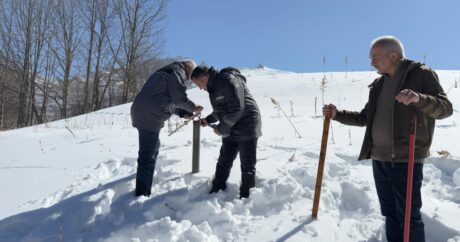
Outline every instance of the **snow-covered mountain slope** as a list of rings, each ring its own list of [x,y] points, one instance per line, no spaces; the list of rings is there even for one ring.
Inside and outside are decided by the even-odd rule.
[[[252,191],[249,199],[237,199],[240,176],[239,159],[235,161],[226,191],[211,195],[207,194],[219,152],[221,139],[208,128],[201,129],[201,171],[191,175],[192,143],[192,124],[168,138],[166,126],[162,131],[160,155],[156,168],[151,197],[134,198],[133,193],[137,154],[137,130],[131,127],[128,104],[110,108],[85,115],[42,125],[0,133],[0,241],[322,241],[385,241],[383,223],[373,181],[370,161],[356,161],[364,133],[364,128],[346,126],[332,122],[320,203],[319,220],[311,220],[311,213],[322,129],[321,107],[323,103],[335,103],[339,109],[361,110],[367,100],[368,84],[378,75],[370,72],[297,74],[265,68],[243,70],[248,79],[248,84],[261,109],[264,135],[259,139],[256,187]],[[457,108],[460,104],[460,89],[455,88],[455,81],[460,79],[460,71],[438,71],[442,84],[453,103],[455,111],[452,117],[437,122],[431,156],[424,167],[423,202],[423,215],[428,241],[460,241],[460,152],[457,144],[460,129],[456,124],[460,118]],[[189,93],[190,98],[205,107],[205,115],[211,111],[207,93],[193,88]],[[302,137],[298,138],[286,118],[274,106],[270,98],[277,100],[292,120]],[[450,153],[443,158],[437,151]]]

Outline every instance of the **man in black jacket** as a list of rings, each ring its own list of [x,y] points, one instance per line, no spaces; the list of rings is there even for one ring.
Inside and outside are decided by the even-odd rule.
[[[138,129],[139,135],[139,153],[136,180],[136,185],[135,196],[143,195],[148,197],[151,193],[151,188],[155,165],[160,146],[159,133],[165,121],[171,117],[173,113],[185,118],[190,117],[193,112],[201,113],[202,107],[196,105],[187,98],[186,89],[186,80],[189,80],[192,72],[196,65],[194,61],[190,60],[182,60],[184,61],[175,62],[160,69],[151,75],[141,90],[136,97],[131,107],[131,113],[132,125]]]
[[[421,191],[423,176],[423,164],[426,157],[428,157],[435,125],[435,119],[443,119],[453,114],[452,104],[448,99],[439,82],[438,76],[432,69],[420,63],[405,59],[403,45],[398,39],[392,36],[382,36],[372,41],[370,54],[371,62],[381,76],[370,85],[369,99],[363,110],[356,112],[339,110],[332,104],[326,105],[323,109],[324,115],[331,115],[332,119],[347,125],[366,126],[366,133],[358,160],[372,159],[373,173],[382,215],[386,217],[386,236],[388,241],[403,241],[409,148],[409,138],[411,127],[416,124],[417,129],[414,155],[415,159],[413,174],[413,183],[410,234],[410,241],[425,242],[424,225],[420,211],[422,204]],[[417,116],[417,123],[413,124],[410,116]]]
[[[219,122],[214,128],[215,133],[222,136],[222,144],[214,178],[210,192],[213,193],[226,189],[226,182],[229,176],[233,163],[239,151],[241,164],[241,176],[242,182],[240,188],[240,197],[248,197],[250,188],[255,187],[256,157],[257,140],[261,135],[261,118],[259,109],[246,84],[246,79],[237,69],[229,67],[219,71],[211,67],[198,66],[193,72],[191,78],[194,83],[200,88],[208,91],[213,111],[206,119],[202,119],[201,126]]]

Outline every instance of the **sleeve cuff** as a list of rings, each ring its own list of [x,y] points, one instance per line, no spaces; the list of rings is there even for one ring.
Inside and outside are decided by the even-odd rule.
[[[207,123],[214,123],[218,121],[214,116],[210,115],[208,115],[205,119]]]
[[[427,99],[428,99],[426,95],[422,94],[419,93],[419,101],[416,103],[414,103],[414,106],[420,109],[421,109],[427,106],[428,103]]]
[[[230,128],[226,125],[223,123],[221,121],[217,127],[217,130],[220,132],[223,137],[225,137],[229,135]]]

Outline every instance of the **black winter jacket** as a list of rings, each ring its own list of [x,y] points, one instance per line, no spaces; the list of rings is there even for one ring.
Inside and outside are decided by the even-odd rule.
[[[209,71],[210,75],[207,86],[207,91],[209,92],[210,100],[213,109],[213,113],[206,118],[208,123],[214,123],[219,121],[217,128],[222,135],[224,139],[233,142],[241,142],[260,137],[262,135],[261,128],[261,117],[259,109],[256,102],[250,93],[246,83],[246,79],[237,69],[230,67],[222,69],[220,72],[211,67]]]
[[[164,122],[174,113],[178,114],[186,112],[191,113],[195,108],[195,104],[187,98],[186,89],[186,80],[187,78],[185,68],[183,64],[179,62],[175,62],[162,68],[151,75],[141,90],[136,97],[131,107],[131,113],[132,125],[137,128],[153,132],[159,132],[164,125]]]

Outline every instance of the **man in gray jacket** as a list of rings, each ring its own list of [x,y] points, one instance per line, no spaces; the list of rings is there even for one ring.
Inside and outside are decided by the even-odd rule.
[[[372,65],[382,75],[370,85],[369,101],[360,112],[354,112],[343,110],[337,110],[333,104],[326,105],[323,109],[324,115],[331,115],[332,119],[347,125],[366,126],[366,133],[358,160],[372,159],[373,173],[382,215],[386,218],[386,236],[388,241],[394,242],[403,241],[405,210],[409,148],[409,137],[412,126],[416,125],[417,129],[414,155],[415,159],[413,174],[413,184],[410,225],[410,241],[425,242],[424,225],[420,211],[422,204],[421,189],[423,177],[423,162],[429,155],[436,119],[441,119],[451,116],[453,111],[452,104],[448,99],[439,82],[437,74],[424,64],[405,59],[403,45],[398,39],[392,36],[383,36],[374,40],[371,45],[370,57]],[[417,123],[413,124],[413,116],[417,117]]]
[[[255,186],[256,158],[257,139],[261,136],[261,118],[259,109],[246,84],[246,79],[237,69],[230,67],[225,68],[219,71],[211,67],[198,66],[193,72],[191,79],[199,88],[208,91],[213,111],[206,119],[202,119],[202,126],[212,125],[216,134],[222,136],[222,144],[214,178],[210,192],[213,193],[226,189],[226,182],[229,176],[232,164],[239,152],[241,163],[241,176],[242,182],[240,188],[240,197],[248,197],[250,189]],[[211,124],[219,122],[216,126]]]
[[[196,105],[187,98],[186,89],[186,81],[190,79],[192,72],[196,65],[194,61],[190,60],[183,60],[168,65],[160,69],[151,75],[141,90],[136,97],[131,107],[131,113],[132,125],[138,129],[139,135],[139,142],[138,163],[136,179],[136,186],[135,195],[139,196],[143,195],[148,197],[151,193],[151,188],[155,165],[159,150],[160,144],[159,133],[165,121],[175,114],[185,118],[192,116],[194,112],[199,113],[204,108]]]

